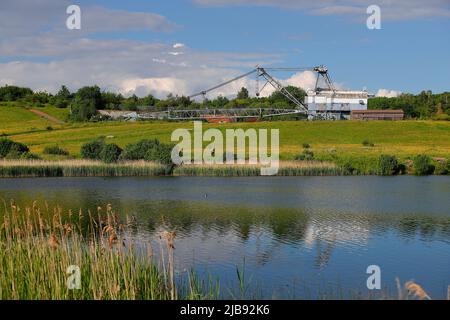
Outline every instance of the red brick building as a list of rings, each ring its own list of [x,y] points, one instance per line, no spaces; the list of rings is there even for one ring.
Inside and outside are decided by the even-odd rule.
[[[354,120],[403,120],[404,118],[404,114],[403,110],[352,110],[351,113],[351,119]]]

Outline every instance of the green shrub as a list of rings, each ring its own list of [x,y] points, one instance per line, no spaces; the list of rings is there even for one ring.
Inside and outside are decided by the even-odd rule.
[[[39,160],[41,159],[38,155],[28,152],[24,153],[20,156],[20,159],[31,160]]]
[[[304,161],[309,161],[314,160],[314,153],[312,151],[305,149],[302,153],[297,155],[295,158],[295,160]]]
[[[46,129],[48,131],[52,131],[53,129],[53,127],[51,126],[47,126]]]
[[[369,140],[365,139],[364,141],[363,139],[362,145],[368,147],[374,147],[374,143],[370,142]]]
[[[104,145],[100,153],[100,158],[103,162],[108,163],[113,163],[117,162],[122,152],[121,148],[115,144],[107,144],[105,145]]]
[[[172,164],[171,154],[173,147],[172,145],[163,144],[159,144],[154,147],[148,150],[145,157],[145,160],[158,162],[165,165],[169,165]]]
[[[448,161],[438,161],[434,172],[437,175],[445,175],[449,174],[450,170],[450,160]]]
[[[395,156],[389,155],[382,155],[379,157],[378,164],[378,174],[381,175],[387,176],[391,175],[395,175],[399,173],[400,169],[398,162]]]
[[[0,140],[0,158],[4,158],[8,156],[7,155],[11,153],[10,157],[7,158],[10,158],[16,156],[20,157],[20,155],[29,151],[29,148],[25,145],[21,143],[15,142],[11,140],[3,138],[1,139]]]
[[[54,146],[45,147],[43,151],[44,154],[55,155],[69,155],[69,153],[67,150],[63,149],[56,145]]]
[[[100,160],[101,158],[100,154],[105,144],[103,139],[99,139],[83,144],[80,151],[82,158],[85,159]]]
[[[311,147],[310,144],[306,143],[302,143],[304,144],[302,145],[304,149],[309,149]]]
[[[433,173],[434,171],[434,167],[431,162],[431,158],[426,155],[417,155],[413,160],[414,174],[417,175],[428,175]]]
[[[352,175],[356,173],[357,173],[357,171],[350,162],[346,161],[341,167],[341,169],[345,175]]]
[[[127,145],[124,149],[121,155],[120,159],[123,160],[143,160],[146,158],[147,154],[148,151],[160,145],[160,142],[156,139],[151,140],[149,139],[145,139],[147,140],[142,140],[136,143],[130,144]]]

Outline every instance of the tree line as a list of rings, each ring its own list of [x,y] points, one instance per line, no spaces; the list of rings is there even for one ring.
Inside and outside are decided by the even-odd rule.
[[[62,86],[55,95],[45,92],[34,92],[30,89],[16,86],[5,86],[0,88],[0,102],[15,102],[19,105],[37,107],[52,105],[59,108],[71,108],[70,116],[73,121],[85,121],[95,119],[100,109],[136,111],[142,107],[152,111],[164,111],[170,109],[237,108],[283,108],[288,109],[297,107],[293,103],[277,90],[268,97],[250,97],[249,91],[244,87],[240,89],[235,98],[229,98],[222,96],[218,96],[213,99],[205,99],[201,101],[194,101],[188,97],[170,94],[164,99],[159,99],[150,94],[144,97],[133,95],[126,97],[118,93],[103,91],[97,86],[85,86],[74,92],[70,92],[66,86]],[[434,94],[430,91],[422,91],[419,95],[403,94],[394,98],[384,98],[380,97],[369,99],[369,109],[403,109],[407,118],[428,119],[434,117],[448,118],[450,115],[449,92]],[[303,101],[306,95],[305,90],[292,86],[286,88],[298,101]]]

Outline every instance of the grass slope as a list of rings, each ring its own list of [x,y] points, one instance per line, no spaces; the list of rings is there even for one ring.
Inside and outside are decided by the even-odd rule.
[[[203,129],[218,128],[223,131],[229,128],[255,128],[280,129],[280,143],[281,159],[290,160],[302,151],[302,143],[309,143],[317,159],[339,162],[350,160],[360,167],[371,166],[381,153],[396,155],[402,160],[424,153],[434,157],[450,157],[450,122],[442,121],[402,121],[398,122],[382,121],[365,122],[361,121],[319,121],[315,122],[295,121],[280,122],[241,123],[229,124],[205,124]],[[129,143],[148,138],[156,138],[164,142],[170,142],[171,133],[178,128],[192,129],[192,123],[186,122],[139,122],[131,123],[125,122],[85,123],[57,125],[35,115],[25,108],[19,108],[0,106],[0,133],[7,133],[10,139],[27,144],[33,152],[41,155],[45,147],[57,144],[68,150],[72,156],[79,156],[79,151],[82,144],[97,137],[107,137],[107,141],[116,143],[123,147]],[[41,110],[56,117],[63,119],[67,110],[47,106]],[[364,140],[370,141],[375,146],[369,147],[361,145]],[[46,126],[52,126],[54,130],[46,130]]]

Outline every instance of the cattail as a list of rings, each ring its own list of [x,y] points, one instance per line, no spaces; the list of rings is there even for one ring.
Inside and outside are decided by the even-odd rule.
[[[58,240],[54,234],[51,234],[51,235],[49,239],[48,243],[51,248],[56,249],[60,244]]]
[[[108,240],[108,244],[110,248],[113,244],[115,244],[118,239],[117,235],[115,231],[113,231],[109,237]]]
[[[421,286],[412,281],[408,281],[410,282],[405,283],[405,288],[408,292],[410,294],[420,299],[421,300],[432,300]]]

